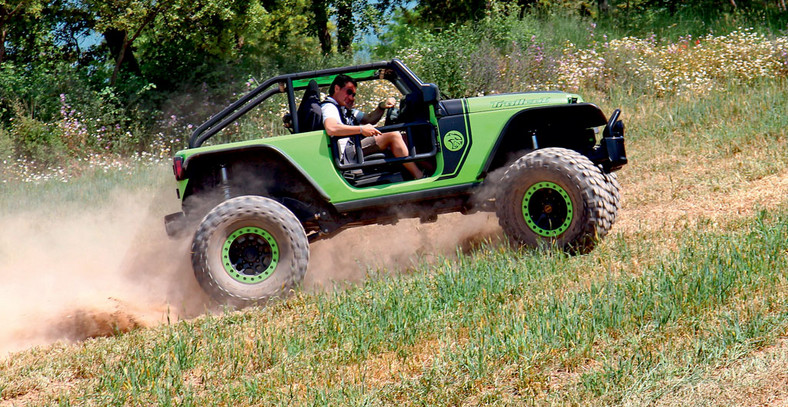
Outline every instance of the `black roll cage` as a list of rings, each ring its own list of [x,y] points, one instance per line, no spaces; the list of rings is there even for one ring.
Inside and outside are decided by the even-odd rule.
[[[331,147],[336,167],[342,170],[350,170],[363,168],[377,165],[415,161],[433,157],[437,154],[438,146],[436,137],[437,131],[432,123],[423,120],[413,122],[390,125],[377,128],[382,133],[396,131],[403,131],[407,140],[407,144],[409,147],[409,155],[402,157],[392,157],[365,159],[362,149],[361,138],[360,134],[344,137],[331,137]],[[417,152],[415,146],[413,138],[414,133],[411,129],[425,127],[428,129],[431,146],[430,150],[426,152]],[[348,138],[353,141],[356,151],[356,155],[357,163],[351,162],[343,163],[341,161],[342,154],[339,150],[338,138]]]
[[[194,148],[199,147],[207,140],[273,95],[286,92],[288,96],[288,106],[291,115],[293,132],[298,134],[300,129],[296,112],[298,106],[295,95],[295,91],[305,89],[308,85],[308,79],[373,70],[380,72],[380,76],[374,76],[367,78],[355,78],[362,80],[369,80],[377,78],[384,79],[388,76],[387,70],[391,70],[397,81],[392,81],[404,95],[418,90],[423,86],[423,82],[398,59],[348,67],[334,68],[281,75],[269,79],[221,111],[199,126],[190,136],[188,148]],[[299,80],[305,82],[294,87],[294,82]]]

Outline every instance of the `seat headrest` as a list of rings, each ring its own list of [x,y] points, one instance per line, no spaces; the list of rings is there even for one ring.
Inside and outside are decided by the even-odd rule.
[[[313,94],[314,95],[319,95],[319,88],[318,83],[313,78],[308,84],[308,85],[305,91],[304,98],[304,99],[308,96]]]
[[[311,80],[308,85],[305,91],[301,102],[298,108],[297,114],[299,126],[299,132],[303,132],[322,129],[322,111],[320,105],[320,90],[316,80]]]

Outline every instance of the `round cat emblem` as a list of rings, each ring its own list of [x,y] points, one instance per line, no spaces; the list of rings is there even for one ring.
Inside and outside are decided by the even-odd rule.
[[[453,130],[445,134],[443,141],[445,148],[450,151],[455,152],[460,150],[464,146],[465,142],[464,136],[459,131]]]

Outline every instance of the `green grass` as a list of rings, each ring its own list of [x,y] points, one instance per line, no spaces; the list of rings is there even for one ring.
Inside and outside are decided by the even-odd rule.
[[[729,153],[734,149],[737,143],[747,142],[752,137],[741,137],[745,135],[755,135],[772,139],[776,136],[785,136],[785,130],[788,126],[788,118],[784,113],[788,107],[788,87],[784,79],[759,81],[745,86],[731,85],[725,90],[701,97],[691,96],[672,96],[658,98],[642,95],[629,95],[613,92],[608,101],[611,105],[628,107],[626,113],[639,115],[639,122],[630,124],[637,127],[637,131],[634,135],[638,137],[653,137],[660,140],[674,139],[678,135],[686,135],[681,143],[698,144],[714,143],[719,151]]]
[[[231,404],[239,405],[406,404],[451,405],[471,400],[486,404],[528,403],[534,397],[546,403],[619,404],[635,396],[647,400],[656,399],[673,384],[690,382],[705,370],[726,365],[755,349],[771,344],[788,329],[788,310],[785,299],[788,241],[788,210],[759,214],[749,226],[721,234],[690,230],[677,234],[677,250],[656,257],[648,267],[637,267],[632,260],[649,252],[620,237],[609,240],[592,255],[571,257],[558,253],[519,251],[488,245],[471,254],[425,268],[412,276],[370,280],[362,286],[327,295],[297,294],[294,299],[266,308],[203,318],[70,347],[34,351],[4,361],[0,383],[4,399],[23,388],[47,392],[51,385],[69,384],[64,392],[49,393],[47,402],[77,405],[186,405]],[[558,391],[548,392],[558,374],[574,377]]]
[[[603,110],[608,111],[620,106],[626,127],[629,146],[638,146],[628,149],[631,165],[620,176],[636,180],[645,177],[651,178],[649,186],[630,193],[628,203],[634,205],[648,204],[664,200],[728,192],[738,189],[743,181],[755,181],[783,172],[788,166],[788,118],[780,112],[788,111],[788,88],[784,80],[760,81],[749,86],[730,86],[724,91],[698,98],[694,97],[673,96],[658,98],[634,95],[614,94],[608,100],[601,96]]]
[[[664,9],[654,9],[628,13],[624,8],[618,14],[618,18],[600,21],[600,27],[602,31],[607,31],[612,36],[617,37],[630,35],[641,36],[653,33],[662,38],[673,41],[691,34],[695,38],[711,33],[718,35],[725,34],[743,27],[755,27],[760,32],[771,34],[778,34],[785,31],[787,15],[774,8],[760,10],[758,6],[736,10],[729,10],[726,4],[720,7],[704,9],[690,3],[677,6],[676,14],[672,14]]]
[[[68,214],[79,208],[97,208],[107,204],[113,193],[119,190],[130,192],[172,186],[171,170],[165,165],[138,164],[122,170],[110,168],[106,170],[99,168],[93,169],[79,176],[69,178],[68,182],[50,180],[41,182],[20,182],[0,183],[0,213],[7,214],[29,211],[59,215]],[[174,186],[168,189],[174,191]]]

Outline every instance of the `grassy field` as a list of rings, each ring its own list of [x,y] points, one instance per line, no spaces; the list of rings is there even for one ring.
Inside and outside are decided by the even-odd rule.
[[[586,95],[607,110],[621,106],[627,126],[629,164],[619,174],[624,204],[611,234],[588,256],[514,249],[495,239],[473,244],[471,249],[432,257],[398,270],[373,270],[362,283],[334,291],[304,291],[266,308],[205,315],[179,322],[176,317],[110,337],[41,347],[12,354],[0,362],[0,405],[528,405],[532,404],[627,405],[788,405],[788,144],[788,86],[782,81],[766,81],[717,91],[702,97],[613,95],[610,99]],[[1,185],[0,203],[5,215],[37,210],[58,212],[94,196],[98,207],[113,185],[126,184],[133,176],[106,177],[99,174],[84,181],[61,186],[52,183]],[[157,168],[143,170],[143,180],[125,188],[144,190],[169,175]]]

